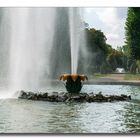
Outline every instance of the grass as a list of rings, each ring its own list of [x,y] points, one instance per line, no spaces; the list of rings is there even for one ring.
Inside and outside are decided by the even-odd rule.
[[[92,79],[98,79],[99,78],[108,76],[110,74],[105,74],[95,73],[93,74],[95,75],[91,76],[90,75],[90,79],[94,78]]]
[[[125,74],[124,79],[125,80],[140,80],[140,74]]]
[[[97,77],[104,77],[109,75],[110,74],[105,74],[95,73],[94,75]]]
[[[127,73],[129,74],[124,74],[124,76],[123,80],[136,80],[136,81],[140,80],[140,74],[131,74]],[[100,78],[109,76],[109,77],[113,76],[110,74],[106,74],[94,73],[94,75],[93,76],[89,76],[89,79],[99,79]]]

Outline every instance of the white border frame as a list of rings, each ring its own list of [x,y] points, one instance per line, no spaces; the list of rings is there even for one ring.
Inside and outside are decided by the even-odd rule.
[[[138,0],[0,0],[0,6],[3,7],[139,7],[140,5],[140,1]]]

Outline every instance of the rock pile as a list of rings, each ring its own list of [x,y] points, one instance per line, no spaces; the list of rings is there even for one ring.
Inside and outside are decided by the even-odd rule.
[[[95,102],[105,102],[122,101],[126,101],[131,100],[131,96],[123,95],[117,96],[119,95],[104,95],[100,92],[97,94],[91,93],[87,94],[89,93],[77,93],[79,94],[71,93],[63,92],[57,93],[59,92],[46,93],[48,92],[42,93],[38,93],[28,92],[21,90],[23,91],[17,91],[20,93],[19,97],[20,99],[37,100],[45,101],[56,102],[90,102],[88,103]]]

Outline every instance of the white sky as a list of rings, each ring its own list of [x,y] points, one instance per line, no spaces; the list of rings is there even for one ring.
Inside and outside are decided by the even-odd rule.
[[[127,16],[127,8],[84,8],[84,21],[88,23],[90,27],[100,30],[104,33],[107,38],[107,43],[111,45],[112,45],[113,48],[117,48],[115,47],[124,45],[125,37],[125,30],[124,30],[126,18]]]

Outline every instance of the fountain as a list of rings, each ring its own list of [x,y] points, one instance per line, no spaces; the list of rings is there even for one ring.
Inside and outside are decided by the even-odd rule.
[[[81,21],[78,8],[1,8],[0,19],[0,54],[0,69],[1,67],[0,76],[0,83],[5,89],[5,90],[9,89],[13,92],[21,89],[35,91],[39,91],[42,89],[42,85],[50,86],[50,81],[57,78],[61,73],[77,73],[78,61],[78,54],[80,46],[79,42],[82,34],[81,29]]]
[[[60,76],[60,80],[66,81],[65,86],[68,92],[71,93],[79,93],[81,90],[82,86],[82,82],[80,81],[83,81],[88,80],[87,76],[83,75],[73,74],[64,74]]]
[[[87,76],[78,74],[78,67],[79,53],[84,50],[85,52],[85,39],[84,34],[83,25],[80,18],[80,8],[0,8],[0,69],[1,67],[0,76],[0,88],[8,91],[12,97],[15,91],[19,91],[17,97],[25,99],[39,100],[63,102],[66,101],[84,101],[88,102],[103,101],[126,100],[130,98],[126,96],[116,97],[112,96],[106,97],[99,93],[100,94],[90,96],[88,93],[80,93],[82,86],[82,81],[87,80]],[[51,81],[55,80],[60,76],[60,80],[66,81],[65,85],[68,92],[64,92],[60,93],[56,92],[50,93],[52,94],[46,92],[47,90],[42,91],[43,86],[50,87]],[[71,73],[66,75],[59,76],[63,73]],[[5,92],[1,92],[1,96],[5,96]],[[82,64],[84,67],[84,60]]]

